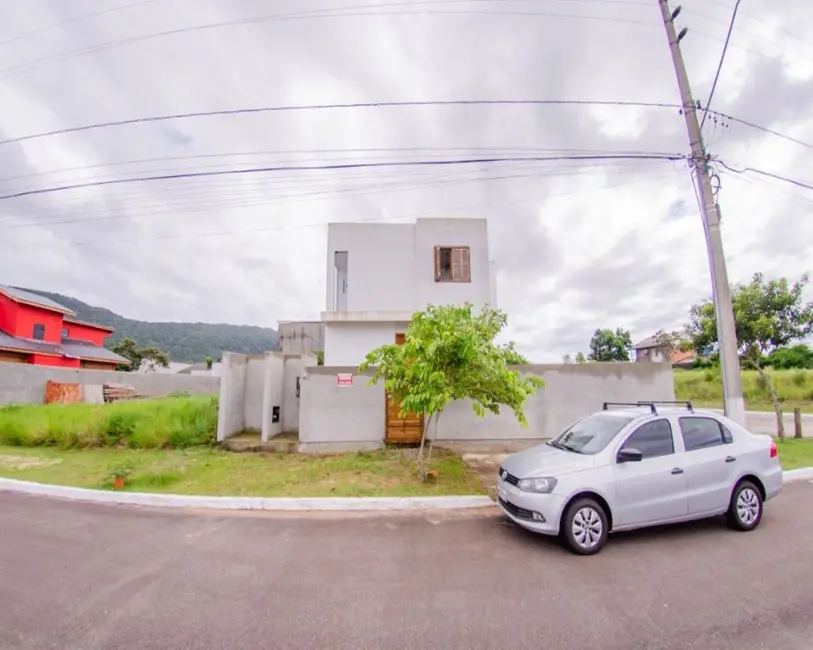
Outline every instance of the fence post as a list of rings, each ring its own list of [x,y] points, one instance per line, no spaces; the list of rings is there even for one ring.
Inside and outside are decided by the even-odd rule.
[[[794,438],[803,438],[801,408],[797,407],[793,409],[794,421]]]

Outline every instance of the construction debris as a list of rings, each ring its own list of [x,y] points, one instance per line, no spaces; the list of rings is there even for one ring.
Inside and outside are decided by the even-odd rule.
[[[104,401],[109,402],[123,400],[142,399],[146,396],[139,394],[135,388],[129,385],[116,383],[112,383],[108,384],[104,384],[103,389]]]

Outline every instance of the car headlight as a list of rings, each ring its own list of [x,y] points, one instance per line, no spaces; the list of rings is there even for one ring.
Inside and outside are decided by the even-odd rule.
[[[519,489],[523,491],[539,493],[550,493],[555,487],[557,482],[556,478],[546,477],[544,478],[531,478],[521,479],[518,484]]]

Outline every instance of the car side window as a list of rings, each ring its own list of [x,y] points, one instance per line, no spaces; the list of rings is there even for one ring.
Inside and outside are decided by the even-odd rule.
[[[686,452],[709,448],[733,442],[731,432],[724,428],[722,424],[715,419],[703,417],[679,417],[679,424]]]
[[[623,444],[622,448],[633,448],[642,452],[644,459],[674,454],[674,443],[671,425],[667,419],[660,419],[651,422],[645,423],[632,433]]]

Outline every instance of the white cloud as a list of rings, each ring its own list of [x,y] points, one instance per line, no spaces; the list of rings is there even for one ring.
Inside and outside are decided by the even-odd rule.
[[[508,333],[534,360],[553,360],[585,348],[595,327],[629,327],[636,339],[685,320],[689,305],[710,293],[705,243],[686,164],[636,161],[593,163],[507,163],[483,167],[287,172],[113,185],[0,201],[0,280],[74,295],[138,319],[224,321],[275,327],[277,319],[314,318],[323,307],[325,223],[335,220],[404,220],[420,216],[487,216],[499,272],[500,305],[510,313]],[[369,10],[224,26],[139,39],[146,34],[259,17],[364,4],[353,0],[327,0],[320,5],[285,2],[206,0],[192,14],[181,0],[141,3],[7,42],[21,34],[124,3],[33,0],[0,7],[0,140],[92,123],[165,114],[262,106],[377,101],[465,99],[556,99],[678,102],[677,86],[656,4],[522,1],[394,4],[380,16]],[[687,152],[686,126],[676,109],[569,106],[457,106],[284,112],[166,121],[79,132],[0,146],[0,180],[0,194],[94,180],[285,164],[456,157],[495,149],[527,155],[563,150]],[[812,141],[813,9],[803,0],[755,1],[742,6],[712,107],[805,141]],[[746,281],[754,271],[797,277],[808,268],[813,242],[809,221],[813,192],[752,174],[734,174],[720,170],[725,245],[731,281]],[[735,168],[752,167],[812,182],[813,166],[806,148],[737,123],[709,120],[706,133],[710,151]],[[677,22],[690,28],[682,44],[695,95],[706,102],[734,2],[687,0]]]

